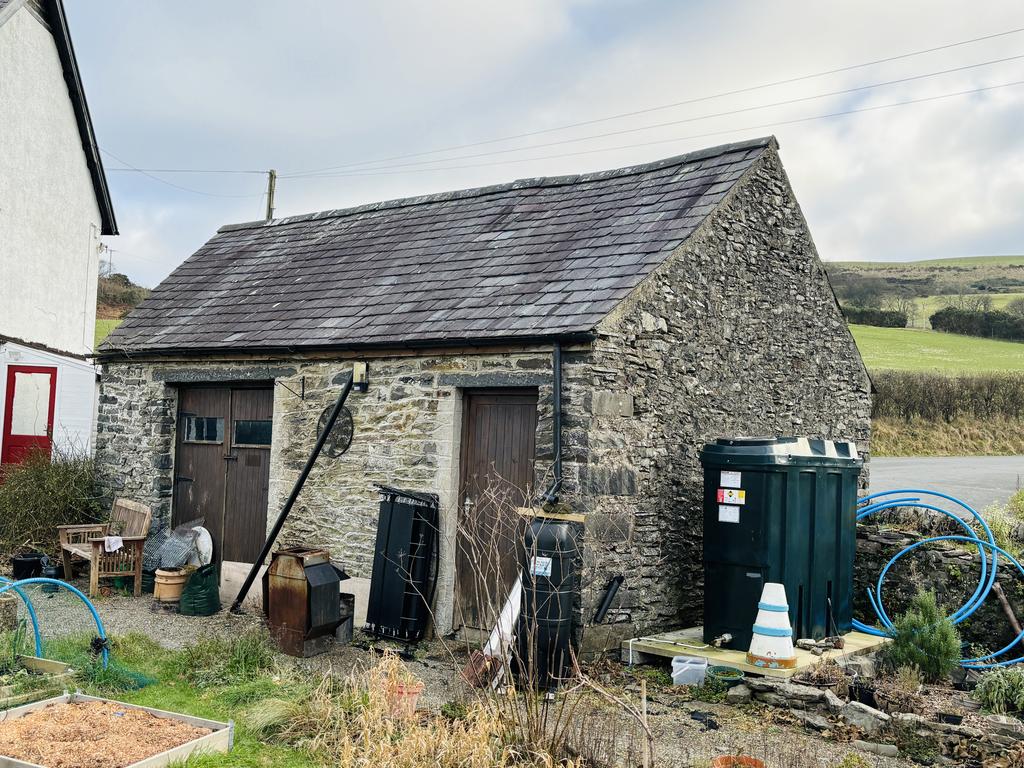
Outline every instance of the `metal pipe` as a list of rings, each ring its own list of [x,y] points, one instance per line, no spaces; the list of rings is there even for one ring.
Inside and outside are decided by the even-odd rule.
[[[262,565],[274,544],[325,443],[329,436],[353,386],[353,376],[350,374],[321,433],[318,437],[313,449],[278,517],[259,555],[255,561],[230,609],[234,613],[240,612],[240,606],[247,595]]]
[[[553,373],[552,387],[553,391],[553,446],[554,458],[553,469],[554,477],[548,489],[540,498],[538,503],[542,505],[555,505],[558,500],[558,494],[562,484],[562,408],[561,404],[562,386],[562,355],[561,342],[557,339],[553,345],[552,365]]]
[[[603,621],[617,592],[621,586],[624,580],[624,575],[620,574],[613,577],[606,587],[604,596],[593,619],[593,624],[598,624]]]
[[[556,493],[562,482],[562,457],[561,453],[562,443],[562,353],[561,342],[556,340],[553,349],[553,407],[554,472],[556,485]]]

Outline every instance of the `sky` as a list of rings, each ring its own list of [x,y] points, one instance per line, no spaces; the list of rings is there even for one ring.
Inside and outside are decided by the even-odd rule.
[[[948,2],[943,0],[775,1],[603,0],[380,0],[371,3],[343,0],[65,0],[77,55],[112,192],[121,236],[106,238],[115,270],[153,287],[225,224],[264,218],[267,168],[277,169],[276,217],[526,178],[615,168],[772,133],[823,260],[896,260],[1024,253],[1024,81],[1024,56],[1024,29],[1024,13],[1018,0]],[[856,65],[993,35],[997,37],[862,67]],[[213,173],[165,173],[164,169],[217,171]],[[160,170],[149,175],[122,169],[129,167]]]

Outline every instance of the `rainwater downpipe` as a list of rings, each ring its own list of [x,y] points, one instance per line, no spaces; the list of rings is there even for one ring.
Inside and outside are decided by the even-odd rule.
[[[552,383],[553,393],[553,448],[554,456],[553,471],[554,477],[551,484],[540,500],[542,504],[556,504],[562,483],[562,349],[560,340],[556,340],[553,345],[552,360],[553,379]]]

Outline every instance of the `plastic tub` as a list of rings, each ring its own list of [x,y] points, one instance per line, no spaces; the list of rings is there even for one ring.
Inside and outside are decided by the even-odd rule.
[[[672,679],[674,685],[703,685],[708,667],[708,662],[706,658],[682,655],[672,658]]]

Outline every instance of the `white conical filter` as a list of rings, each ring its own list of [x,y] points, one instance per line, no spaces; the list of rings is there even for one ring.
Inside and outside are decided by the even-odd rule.
[[[795,666],[796,659],[792,636],[792,629],[789,618],[789,608],[784,585],[777,583],[766,583],[763,589],[753,630],[751,645],[747,655],[747,662],[755,666],[773,668],[791,668]]]

